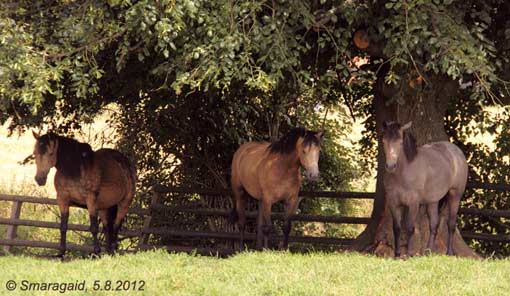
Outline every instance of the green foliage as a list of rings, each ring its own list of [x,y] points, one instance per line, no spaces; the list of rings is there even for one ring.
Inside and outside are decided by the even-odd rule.
[[[385,3],[385,14],[375,11],[373,16],[379,18],[370,26],[370,33],[382,37],[385,41],[383,52],[389,59],[392,70],[388,73],[387,82],[394,83],[406,77],[405,81],[421,75],[427,84],[430,74],[445,74],[454,80],[465,79],[474,81],[472,91],[493,96],[488,91],[492,84],[498,84],[497,67],[499,69],[506,57],[497,56],[498,52],[495,46],[495,39],[491,39],[489,26],[495,22],[491,13],[499,5],[498,0],[488,4],[478,1],[426,1],[420,0],[406,1],[392,0]],[[402,102],[403,98],[397,96],[397,100]]]
[[[195,93],[216,96],[235,100],[248,94],[272,105],[284,106],[306,93],[308,100],[338,102],[338,91],[348,94],[345,83],[357,69],[349,63],[358,52],[351,44],[351,34],[355,29],[366,27],[375,40],[384,40],[384,53],[389,59],[392,68],[386,80],[395,83],[403,78],[421,75],[426,81],[429,73],[443,73],[454,79],[473,80],[473,92],[487,92],[497,80],[496,74],[508,57],[499,55],[506,42],[495,45],[492,29],[498,20],[495,12],[504,7],[501,1],[401,1],[393,0],[382,4],[359,1],[323,1],[319,3],[296,1],[251,2],[205,1],[97,1],[89,0],[82,3],[71,1],[5,1],[0,8],[2,45],[0,80],[0,94],[4,113],[0,119],[14,118],[13,127],[39,124],[57,116],[79,121],[88,118],[110,102],[137,104],[147,97],[160,96],[160,106],[171,102],[180,96]],[[287,108],[280,108],[273,116],[283,116]]]
[[[453,103],[451,110],[457,110],[457,113],[448,114],[448,121],[447,130],[455,143],[464,151],[468,160],[470,167],[469,181],[497,184],[510,184],[510,171],[509,167],[510,151],[510,137],[509,130],[510,114],[508,110],[500,107],[484,108],[473,102],[469,104],[458,100]],[[501,210],[510,210],[510,197],[508,192],[485,190],[472,190],[467,190],[461,203],[461,207],[470,207]],[[467,215],[461,215],[461,228],[466,231],[503,235],[510,235],[509,219]],[[483,254],[498,256],[508,256],[510,252],[510,244],[506,242],[497,242],[477,241],[469,242],[474,249]]]
[[[374,57],[375,70],[353,65],[353,58],[364,54],[352,45],[352,32],[366,27],[372,42],[384,44],[382,53],[390,67],[385,80],[400,89],[421,75],[428,90],[434,88],[429,77],[441,73],[459,82],[469,82],[467,97],[476,104],[506,98],[505,83],[497,78],[508,71],[509,41],[505,2],[501,0],[435,1],[414,0],[370,1],[259,1],[151,0],[19,1],[6,0],[0,6],[0,123],[12,118],[11,129],[21,129],[46,123],[63,133],[75,130],[111,103],[115,103],[119,112],[110,120],[120,131],[119,147],[137,161],[140,178],[140,190],[144,192],[155,183],[209,187],[227,187],[230,157],[240,143],[249,140],[259,140],[278,137],[292,126],[300,125],[312,128],[322,128],[322,114],[313,110],[318,106],[338,112],[342,116],[339,124],[329,120],[324,123],[326,132],[340,137],[347,134],[345,115],[341,106],[345,103],[353,114],[366,120],[365,159],[358,162],[352,153],[330,139],[325,142],[321,166],[323,173],[322,189],[346,189],[348,181],[362,169],[373,167],[375,128],[370,94],[375,74],[383,65]],[[323,210],[323,205],[304,204],[304,208],[313,211]],[[404,92],[398,92],[394,99],[402,104]],[[339,204],[331,204],[326,207],[336,213]],[[147,196],[138,202],[148,203]]]

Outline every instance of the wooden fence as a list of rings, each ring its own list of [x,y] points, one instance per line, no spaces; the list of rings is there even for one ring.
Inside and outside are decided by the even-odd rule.
[[[201,208],[189,206],[167,206],[160,203],[163,194],[196,194],[213,198],[221,196],[227,196],[231,194],[229,190],[192,190],[155,186],[153,189],[153,196],[150,209],[153,215],[160,213],[173,213],[177,212],[194,214],[209,217],[228,217],[230,214],[230,210],[223,209]],[[149,234],[155,234],[188,239],[211,239],[238,240],[239,236],[237,232],[190,231],[186,230],[173,229],[165,227],[151,227],[150,219],[146,219],[147,224],[142,231],[147,235],[145,241],[140,244],[140,249],[146,249],[151,247],[146,244]],[[292,217],[292,221],[334,223],[343,224],[359,224],[366,225],[370,219],[369,217],[349,217],[334,215],[319,215],[297,214]],[[367,192],[313,192],[304,191],[300,192],[300,197],[311,198],[355,199],[374,199],[375,194]],[[354,240],[351,238],[319,237],[314,236],[289,236],[289,242],[294,242],[314,244],[327,244],[347,246]],[[284,216],[283,213],[276,213],[272,212],[272,220],[282,220]],[[254,233],[248,233],[244,236],[246,241],[257,239]],[[247,218],[256,218],[257,212],[246,212]],[[278,241],[283,237],[273,235],[270,239]],[[178,250],[185,250],[186,248],[182,246],[177,246]],[[194,247],[188,247],[189,251]],[[229,251],[224,250],[224,253]]]
[[[151,206],[151,214],[162,213],[183,212],[206,216],[227,217],[231,211],[223,209],[199,208],[194,207],[172,206],[165,206],[160,203],[163,194],[196,194],[213,198],[219,196],[226,196],[232,194],[227,190],[195,190],[172,188],[161,186],[155,186]],[[146,237],[151,234],[155,234],[190,239],[213,239],[238,240],[238,233],[232,232],[221,232],[187,231],[162,227],[155,228],[150,226],[150,219],[146,219],[147,224],[142,231],[146,233]],[[299,214],[293,216],[292,221],[317,222],[344,224],[360,224],[365,225],[370,221],[370,217],[349,217],[334,215],[329,216],[321,215],[315,215]],[[371,192],[309,192],[304,191],[300,192],[300,197],[313,198],[352,199],[375,199],[375,193]],[[353,238],[339,238],[304,236],[290,236],[289,242],[295,242],[315,244],[330,244],[348,246],[353,240]],[[459,213],[467,215],[493,217],[494,218],[510,218],[510,211],[489,209],[469,208],[461,208]],[[461,231],[462,236],[466,239],[472,239],[495,242],[506,242],[510,243],[510,236],[501,234],[472,233],[474,232]],[[501,184],[470,183],[467,188],[488,190],[505,191],[510,192],[510,186]],[[283,219],[283,213],[272,213],[272,219]],[[247,218],[255,218],[257,214],[256,212],[247,212]],[[255,240],[255,234],[246,234],[246,240]],[[141,248],[147,249],[149,246],[145,244],[141,244]],[[273,236],[273,240],[281,240],[281,237]],[[177,247],[178,250],[183,250],[187,248]],[[209,252],[206,248],[204,253]]]
[[[166,206],[161,203],[164,194],[195,194],[212,198],[231,194],[228,190],[195,190],[172,188],[161,186],[154,186],[151,203],[148,209],[134,208],[130,209],[130,213],[142,216],[144,220],[143,228],[135,230],[122,230],[121,235],[127,237],[137,237],[139,241],[138,249],[146,249],[155,248],[149,242],[150,235],[154,234],[167,236],[183,239],[205,239],[238,240],[238,233],[234,232],[193,231],[164,227],[154,227],[152,221],[154,216],[163,213],[190,213],[210,217],[228,217],[230,211],[225,209],[203,208],[184,206]],[[0,242],[8,252],[12,246],[34,247],[58,249],[60,245],[56,242],[38,241],[30,241],[17,239],[17,226],[26,226],[59,229],[61,223],[20,219],[22,204],[27,203],[45,204],[54,206],[57,204],[55,199],[13,195],[0,195],[0,201],[8,201],[12,202],[11,214],[10,218],[0,218],[0,224],[8,225],[5,237]],[[334,215],[317,215],[299,214],[293,216],[292,221],[333,223],[342,224],[355,224],[366,225],[369,221],[370,217],[349,217]],[[375,193],[365,192],[301,192],[300,196],[308,198],[356,199],[375,199]],[[318,237],[314,236],[291,236],[288,241],[313,244],[328,244],[346,246],[352,242],[353,238]],[[510,218],[510,211],[472,208],[461,208],[460,213],[467,215],[484,216],[496,218]],[[462,236],[467,239],[472,239],[497,242],[510,242],[510,236],[467,232],[461,231]],[[470,184],[470,188],[491,190],[510,191],[510,186],[506,185],[480,184]],[[93,248],[89,245],[79,245],[68,243],[68,250],[91,252]],[[69,224],[68,229],[76,231],[89,231],[89,225]],[[190,247],[174,246],[168,248],[179,251],[189,251]],[[273,213],[272,218],[276,220],[283,219],[283,213]],[[256,218],[256,212],[247,212],[247,218]],[[255,240],[255,234],[246,234],[246,240]],[[203,253],[217,253],[217,249],[204,249]],[[273,236],[273,240],[281,240],[280,236]]]
[[[0,224],[7,225],[7,231],[4,239],[0,239],[0,245],[3,245],[6,252],[10,252],[12,246],[17,246],[41,248],[59,249],[59,243],[55,242],[24,240],[17,239],[17,226],[26,226],[43,228],[58,229],[60,228],[60,222],[54,222],[42,221],[34,220],[20,219],[22,207],[23,203],[30,203],[56,206],[57,204],[56,199],[43,198],[37,197],[14,195],[10,195],[0,194],[0,201],[8,201],[12,202],[12,205],[10,218],[6,218],[0,217]],[[93,252],[93,246],[89,245],[80,245],[69,243],[67,245],[67,249],[72,251]],[[81,231],[88,232],[90,226],[81,224],[68,224],[68,230],[73,231]],[[142,234],[140,230],[122,230],[120,234],[127,237],[137,237]],[[129,213],[135,213],[145,215],[148,211],[141,209],[130,209]]]

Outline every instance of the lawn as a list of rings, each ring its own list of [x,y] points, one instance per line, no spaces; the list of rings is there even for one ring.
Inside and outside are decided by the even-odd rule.
[[[184,254],[172,254],[162,251],[156,251],[112,257],[108,256],[96,260],[78,259],[63,263],[57,260],[41,259],[26,257],[0,257],[0,267],[3,271],[0,282],[0,295],[7,295],[508,295],[510,291],[510,260],[476,260],[437,256],[419,257],[406,260],[395,260],[356,254],[330,254],[324,253],[294,254],[283,252],[244,253],[225,259],[209,257],[191,256]],[[20,291],[23,279],[29,282],[85,283],[86,292],[51,292],[37,293]],[[114,289],[121,284],[130,291],[94,291],[94,280],[97,287],[108,288],[110,283]],[[18,286],[14,292],[8,292],[5,286],[8,280],[14,280]],[[143,291],[131,291],[136,283],[138,289],[144,282]]]

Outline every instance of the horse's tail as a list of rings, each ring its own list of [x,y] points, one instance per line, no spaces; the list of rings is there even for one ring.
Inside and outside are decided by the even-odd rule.
[[[132,183],[131,193],[133,197],[135,195],[137,178],[136,169],[135,165],[128,159],[127,161],[128,163],[128,168],[129,170]]]

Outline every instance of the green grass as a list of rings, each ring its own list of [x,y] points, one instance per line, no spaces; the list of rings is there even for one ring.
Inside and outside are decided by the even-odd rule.
[[[227,259],[193,256],[157,251],[111,257],[107,256],[97,260],[81,259],[63,263],[53,260],[24,257],[0,257],[0,267],[3,271],[0,281],[0,295],[62,295],[58,292],[44,293],[35,293],[16,291],[7,293],[5,286],[7,280],[39,282],[65,282],[86,281],[87,292],[66,292],[64,295],[508,295],[510,288],[510,260],[476,260],[437,256],[422,257],[405,260],[395,260],[355,254],[336,254],[314,253],[304,255],[278,252],[243,253]],[[99,280],[104,284],[108,279],[114,283],[118,280],[142,280],[146,282],[144,292],[92,292],[94,280]]]

